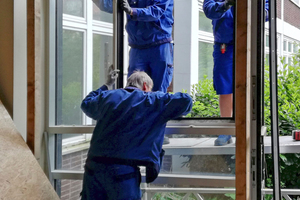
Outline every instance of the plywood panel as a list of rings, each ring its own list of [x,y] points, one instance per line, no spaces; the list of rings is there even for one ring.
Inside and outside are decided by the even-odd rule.
[[[248,21],[247,17],[248,13],[248,5],[249,1],[245,0],[236,1],[236,7],[237,11],[236,16],[236,54],[235,58],[236,64],[236,72],[235,81],[236,85],[235,90],[235,112],[236,134],[236,199],[241,200],[245,200],[249,198],[249,176],[250,172],[248,167],[250,159],[249,133],[247,132],[247,128],[250,129],[247,125],[247,82],[249,79],[249,71],[250,67],[247,61],[248,56],[247,47],[247,40],[249,36],[247,31],[248,25]]]
[[[27,143],[32,152],[35,153],[35,61],[36,57],[35,52],[36,48],[35,41],[35,0],[28,0],[27,3]]]
[[[23,139],[16,129],[11,118],[0,100],[0,199],[15,200],[23,199],[40,200],[55,200],[59,198],[33,155]]]

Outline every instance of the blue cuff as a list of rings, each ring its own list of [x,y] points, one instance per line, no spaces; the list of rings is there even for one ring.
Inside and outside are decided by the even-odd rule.
[[[108,86],[104,84],[104,85],[99,88],[103,91],[108,90]]]
[[[130,16],[132,20],[137,20],[138,14],[138,12],[136,8],[132,8],[132,15]]]

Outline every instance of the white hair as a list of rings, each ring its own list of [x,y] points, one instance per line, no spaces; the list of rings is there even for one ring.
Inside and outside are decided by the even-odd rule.
[[[134,71],[129,78],[128,78],[126,87],[131,86],[136,87],[142,90],[143,90],[143,83],[145,82],[147,86],[148,86],[151,90],[153,86],[153,82],[149,75],[143,71]]]

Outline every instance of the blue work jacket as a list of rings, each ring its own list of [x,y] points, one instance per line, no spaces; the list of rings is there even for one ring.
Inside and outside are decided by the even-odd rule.
[[[204,0],[203,6],[203,10],[207,18],[211,19],[212,21],[213,28],[214,40],[216,43],[220,43],[233,44],[234,28],[234,11],[235,7],[233,6],[227,10],[225,6],[224,0]],[[266,22],[268,19],[268,12],[269,8],[268,4],[268,0],[266,0],[265,8],[266,14]]]
[[[224,43],[228,44],[233,43],[234,27],[234,6],[227,10],[225,6],[224,0],[204,0],[203,6],[203,10],[207,18],[212,19],[213,31],[214,37],[214,41],[218,43]]]
[[[155,179],[159,172],[163,153],[162,147],[165,129],[167,121],[186,114],[192,109],[192,99],[188,94],[182,93],[178,93],[172,94],[160,92],[145,92],[133,87],[128,87],[124,89],[108,90],[106,86],[99,87],[99,89],[88,94],[82,102],[81,108],[86,115],[97,121],[92,137],[88,154],[88,160],[93,160],[97,162],[122,164],[143,165],[147,167],[146,172],[146,181],[151,182]],[[147,171],[150,172],[147,176]]]
[[[131,47],[140,49],[147,48],[165,43],[172,41],[172,28],[174,20],[173,17],[173,0],[128,0],[128,2],[131,7],[133,11],[133,15],[131,16],[127,14],[127,19],[126,30],[128,34],[128,42]],[[94,0],[97,6],[102,10],[106,12],[113,13],[113,5],[112,0]]]

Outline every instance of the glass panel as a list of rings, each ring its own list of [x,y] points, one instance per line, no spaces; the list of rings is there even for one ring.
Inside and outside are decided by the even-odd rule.
[[[208,32],[212,33],[213,31],[212,27],[212,23],[210,19],[207,18],[203,12],[199,11],[199,30]]]
[[[61,192],[60,199],[63,200],[80,200],[80,193],[82,189],[82,180],[74,180],[62,179],[57,181],[61,182]]]
[[[266,47],[269,47],[269,35],[266,35],[266,42],[265,40]]]
[[[298,46],[295,42],[293,45],[293,52],[296,53],[298,52]]]
[[[108,36],[97,34],[93,34],[93,90],[95,90],[101,86],[105,83],[105,78],[107,71],[107,67],[109,67],[112,63],[113,55],[113,40],[112,36]]]
[[[90,139],[92,134],[77,134],[73,133],[75,134],[56,134],[56,137],[55,137],[57,145],[56,148],[56,169],[73,170],[83,170],[87,155],[88,149],[90,146]],[[70,142],[68,141],[73,140]]]
[[[113,15],[109,13],[102,11],[95,5],[97,4],[93,4],[93,19],[96,20],[104,22],[113,23]]]
[[[290,42],[288,42],[288,52],[292,52],[292,43]]]
[[[299,7],[300,1],[300,0],[293,0]]]
[[[284,40],[283,45],[283,50],[286,51],[286,48],[287,42],[288,41]]]
[[[205,76],[208,79],[212,80],[213,76],[213,61],[212,57],[213,51],[213,44],[211,43],[199,42],[199,76],[198,74],[199,80],[203,80]]]
[[[269,66],[269,54],[266,54],[265,59],[265,65]]]
[[[292,58],[290,57],[288,57],[288,65],[291,66],[292,66]]]
[[[215,194],[213,192],[209,193],[203,192],[204,193],[198,192],[192,192],[180,191],[180,187],[178,190],[179,191],[169,192],[159,193],[155,193],[151,200],[165,200],[163,199],[170,200],[179,200],[183,199],[194,200],[200,199],[207,200],[231,200],[236,199],[235,197],[235,193],[233,193],[219,194],[219,192]],[[163,188],[166,186],[162,185],[157,185],[153,187],[158,187]],[[168,188],[174,188],[172,187],[168,186]],[[152,186],[151,184],[150,188]],[[194,187],[189,187],[192,188]],[[201,198],[198,197],[200,196]]]
[[[218,178],[228,177],[235,178],[235,137],[232,138],[234,144],[227,145],[226,148],[214,148],[214,142],[217,136],[215,135],[210,136],[206,135],[168,135],[170,140],[170,144],[162,146],[166,151],[161,168],[160,174],[167,174],[207,176],[213,178],[220,177]],[[90,143],[88,140],[84,141],[82,141],[75,144],[63,145],[58,146],[58,150],[56,158],[56,163],[62,163],[56,169],[73,170],[83,170],[88,150]],[[170,183],[171,187],[187,187],[189,186],[177,184],[173,185]],[[62,134],[57,134],[57,142]],[[145,172],[145,168],[141,166],[141,172]],[[178,151],[178,147],[180,147],[181,151]],[[202,187],[206,183],[201,183]]]
[[[62,66],[58,65],[57,70],[57,94],[56,98],[57,104],[57,112],[56,116],[57,120],[57,125],[82,125],[82,112],[80,106],[83,96],[83,57],[84,36],[83,32],[76,31],[70,30],[63,30],[62,53]]]
[[[199,11],[199,7],[197,13],[200,16],[193,16],[193,11],[195,11],[194,5],[187,1],[186,5],[180,4],[180,9],[187,11],[192,10],[191,18],[198,17],[200,20],[191,20],[191,25],[198,25],[198,37],[193,37],[189,25],[185,24],[186,20],[178,20],[186,18],[186,12],[174,11],[175,18],[174,39],[174,85],[174,91],[178,91],[187,90],[191,95],[197,99],[194,103],[193,111],[198,110],[196,115],[194,112],[187,117],[208,118],[231,117],[233,112],[232,110],[233,106],[225,110],[225,106],[221,106],[222,111],[222,117],[220,114],[219,105],[219,96],[222,103],[220,105],[232,105],[233,90],[234,86],[233,66],[234,32],[234,9],[227,10],[223,16],[213,13],[212,9],[202,9],[206,12]],[[176,29],[176,27],[186,27],[186,29]],[[209,3],[214,4],[215,0]],[[224,95],[217,95],[216,93]]]
[[[287,57],[285,55],[282,60],[283,64],[287,64]]]
[[[83,0],[63,0],[63,13],[66,14],[72,15],[80,17],[84,17],[84,7],[83,3],[84,4]]]

